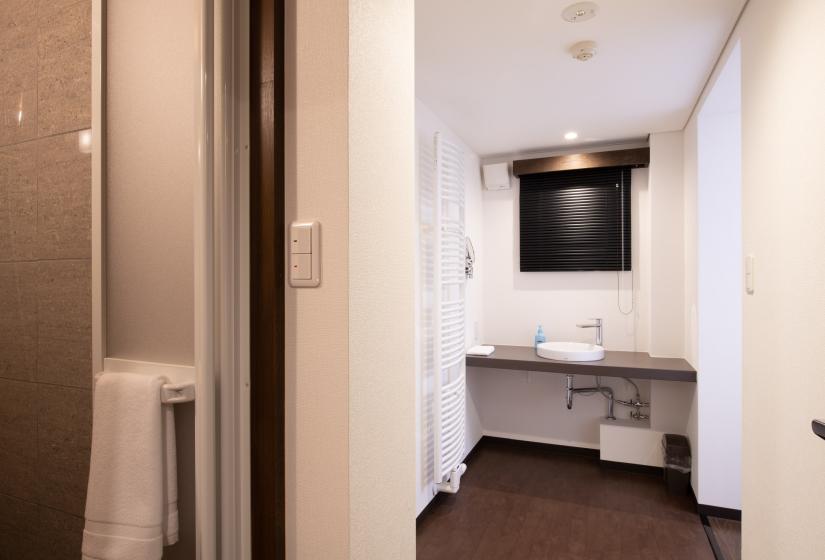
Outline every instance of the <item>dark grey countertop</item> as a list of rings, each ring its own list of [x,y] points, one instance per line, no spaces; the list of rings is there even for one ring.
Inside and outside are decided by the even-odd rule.
[[[604,376],[673,381],[696,382],[696,371],[686,360],[678,358],[655,358],[644,352],[606,351],[604,360],[589,362],[577,362],[550,360],[537,356],[533,347],[511,346],[495,346],[495,352],[488,357],[466,356],[466,366],[477,367],[568,374]]]

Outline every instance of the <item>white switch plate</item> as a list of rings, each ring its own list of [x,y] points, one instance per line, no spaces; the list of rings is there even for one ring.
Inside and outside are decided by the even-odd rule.
[[[750,295],[754,294],[755,289],[754,286],[754,275],[755,257],[752,255],[747,255],[745,258],[745,281],[746,293]]]
[[[321,270],[320,223],[316,221],[306,222],[297,221],[290,224],[288,242],[290,246],[289,252],[288,275],[290,286],[298,288],[319,286],[321,282]]]

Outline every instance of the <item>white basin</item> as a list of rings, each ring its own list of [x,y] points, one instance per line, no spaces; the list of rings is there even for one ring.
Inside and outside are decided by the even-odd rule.
[[[547,342],[538,344],[537,351],[539,356],[547,359],[558,360],[582,362],[603,360],[604,356],[604,347],[597,345],[588,343],[572,342]]]

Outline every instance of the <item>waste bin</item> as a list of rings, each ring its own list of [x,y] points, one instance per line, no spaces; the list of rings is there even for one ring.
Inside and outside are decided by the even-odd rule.
[[[664,456],[664,472],[665,480],[669,493],[677,495],[682,495],[686,494],[690,483],[691,461],[690,445],[688,440],[685,436],[673,434],[663,434],[662,444]]]

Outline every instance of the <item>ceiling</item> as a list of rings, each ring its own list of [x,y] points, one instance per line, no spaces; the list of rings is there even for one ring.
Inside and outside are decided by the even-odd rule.
[[[561,11],[574,0],[416,0],[416,95],[480,156],[534,152],[578,144],[605,143],[646,137],[649,133],[682,129],[738,15],[745,0],[598,0],[599,14],[590,21],[572,24],[561,19]],[[568,52],[573,43],[589,39],[598,42],[598,55],[589,62],[579,62]],[[563,139],[567,131],[578,131],[579,139],[572,143]]]

